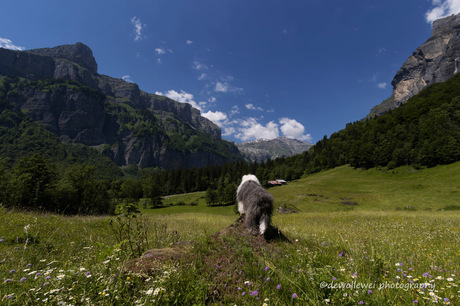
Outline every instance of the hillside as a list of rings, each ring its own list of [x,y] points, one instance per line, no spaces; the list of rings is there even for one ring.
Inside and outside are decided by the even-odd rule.
[[[456,75],[444,83],[437,83],[429,86],[397,108],[379,117],[347,124],[344,129],[332,134],[329,138],[325,137],[319,141],[307,152],[296,158],[292,163],[299,163],[306,173],[312,173],[350,163],[354,167],[360,168],[387,167],[392,168],[404,165],[432,166],[452,163],[460,160],[460,75]]]
[[[199,111],[187,104],[174,101],[165,97],[147,93],[140,90],[136,84],[97,73],[97,65],[90,48],[80,42],[76,44],[24,51],[16,51],[0,49],[0,87],[1,111],[8,109],[14,112],[22,111],[42,126],[59,137],[63,143],[79,143],[96,148],[120,166],[135,165],[143,167],[177,168],[213,165],[241,159],[238,150],[232,143],[222,140],[220,128],[207,119],[201,116]]]
[[[297,207],[302,212],[316,212],[358,210],[373,210],[377,211],[384,210],[433,211],[454,209],[460,210],[458,199],[460,192],[460,161],[449,165],[444,165],[426,169],[418,170],[408,166],[397,168],[393,170],[377,169],[361,170],[346,165],[312,175],[292,182],[284,186],[270,189],[278,204],[288,203]]]
[[[236,144],[236,145],[245,159],[251,162],[260,162],[269,159],[274,159],[280,157],[287,157],[298,154],[302,153],[309,150],[312,144],[297,140],[285,137],[281,137],[271,140],[263,139],[247,142]]]
[[[396,108],[418,93],[426,87],[433,84],[443,82],[457,74],[460,68],[460,14],[458,14],[433,21],[432,35],[427,41],[417,48],[401,67],[394,77],[391,83],[393,87],[392,96],[373,108],[367,118],[381,115],[388,111]]]

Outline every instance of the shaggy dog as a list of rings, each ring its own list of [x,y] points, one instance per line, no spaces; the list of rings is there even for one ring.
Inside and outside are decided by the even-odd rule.
[[[240,214],[245,214],[244,218],[245,224],[251,233],[255,234],[259,233],[264,234],[270,224],[273,211],[273,196],[261,186],[256,176],[251,174],[247,175],[244,175],[241,183],[237,189],[238,210]]]

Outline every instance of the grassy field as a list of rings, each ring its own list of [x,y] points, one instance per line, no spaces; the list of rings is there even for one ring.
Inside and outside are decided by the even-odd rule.
[[[225,229],[237,219],[232,207],[206,207],[202,193],[175,196],[165,200],[168,204],[197,202],[198,206],[181,206],[144,210],[142,216],[106,217],[73,217],[0,210],[0,301],[2,305],[43,304],[78,305],[193,304],[282,305],[357,305],[460,304],[460,200],[460,162],[452,165],[420,170],[404,167],[388,171],[373,169],[365,171],[342,167],[308,177],[271,190],[275,197],[277,206],[284,204],[296,206],[298,213],[286,214],[275,213],[273,223],[290,241],[274,240],[267,243],[261,239]],[[126,261],[151,248],[169,248],[184,241],[192,246],[184,258],[157,261],[149,274],[126,272]],[[345,204],[341,202],[354,202],[358,205]]]

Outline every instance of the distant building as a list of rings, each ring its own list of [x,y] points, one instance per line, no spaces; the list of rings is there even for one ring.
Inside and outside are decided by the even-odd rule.
[[[283,184],[280,182],[277,181],[279,180],[271,180],[273,181],[268,181],[267,184],[269,187],[281,186]]]

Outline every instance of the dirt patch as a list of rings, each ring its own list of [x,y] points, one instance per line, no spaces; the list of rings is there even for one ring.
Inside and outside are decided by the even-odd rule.
[[[212,266],[235,268],[231,263],[235,260],[233,258],[233,253],[227,253],[223,256],[217,254],[223,250],[228,249],[226,245],[229,239],[239,242],[243,242],[251,247],[256,252],[270,247],[270,242],[275,241],[292,242],[279,230],[273,226],[268,227],[264,235],[252,235],[244,224],[244,215],[241,215],[235,222],[223,230],[215,234],[210,237],[210,245],[211,249],[209,258],[204,258],[203,261]],[[202,247],[196,242],[179,242],[170,247],[166,248],[151,249],[147,251],[139,258],[128,260],[124,265],[124,272],[142,275],[153,275],[166,264],[185,264],[192,263],[195,257],[194,247]]]
[[[188,257],[194,245],[190,242],[181,242],[173,245],[172,247],[155,249],[151,249],[147,251],[139,258],[129,260],[125,262],[123,272],[141,275],[152,275],[162,268],[166,264],[171,263],[175,263],[185,261]]]
[[[356,202],[350,201],[342,201],[341,204],[344,205],[360,205]]]

